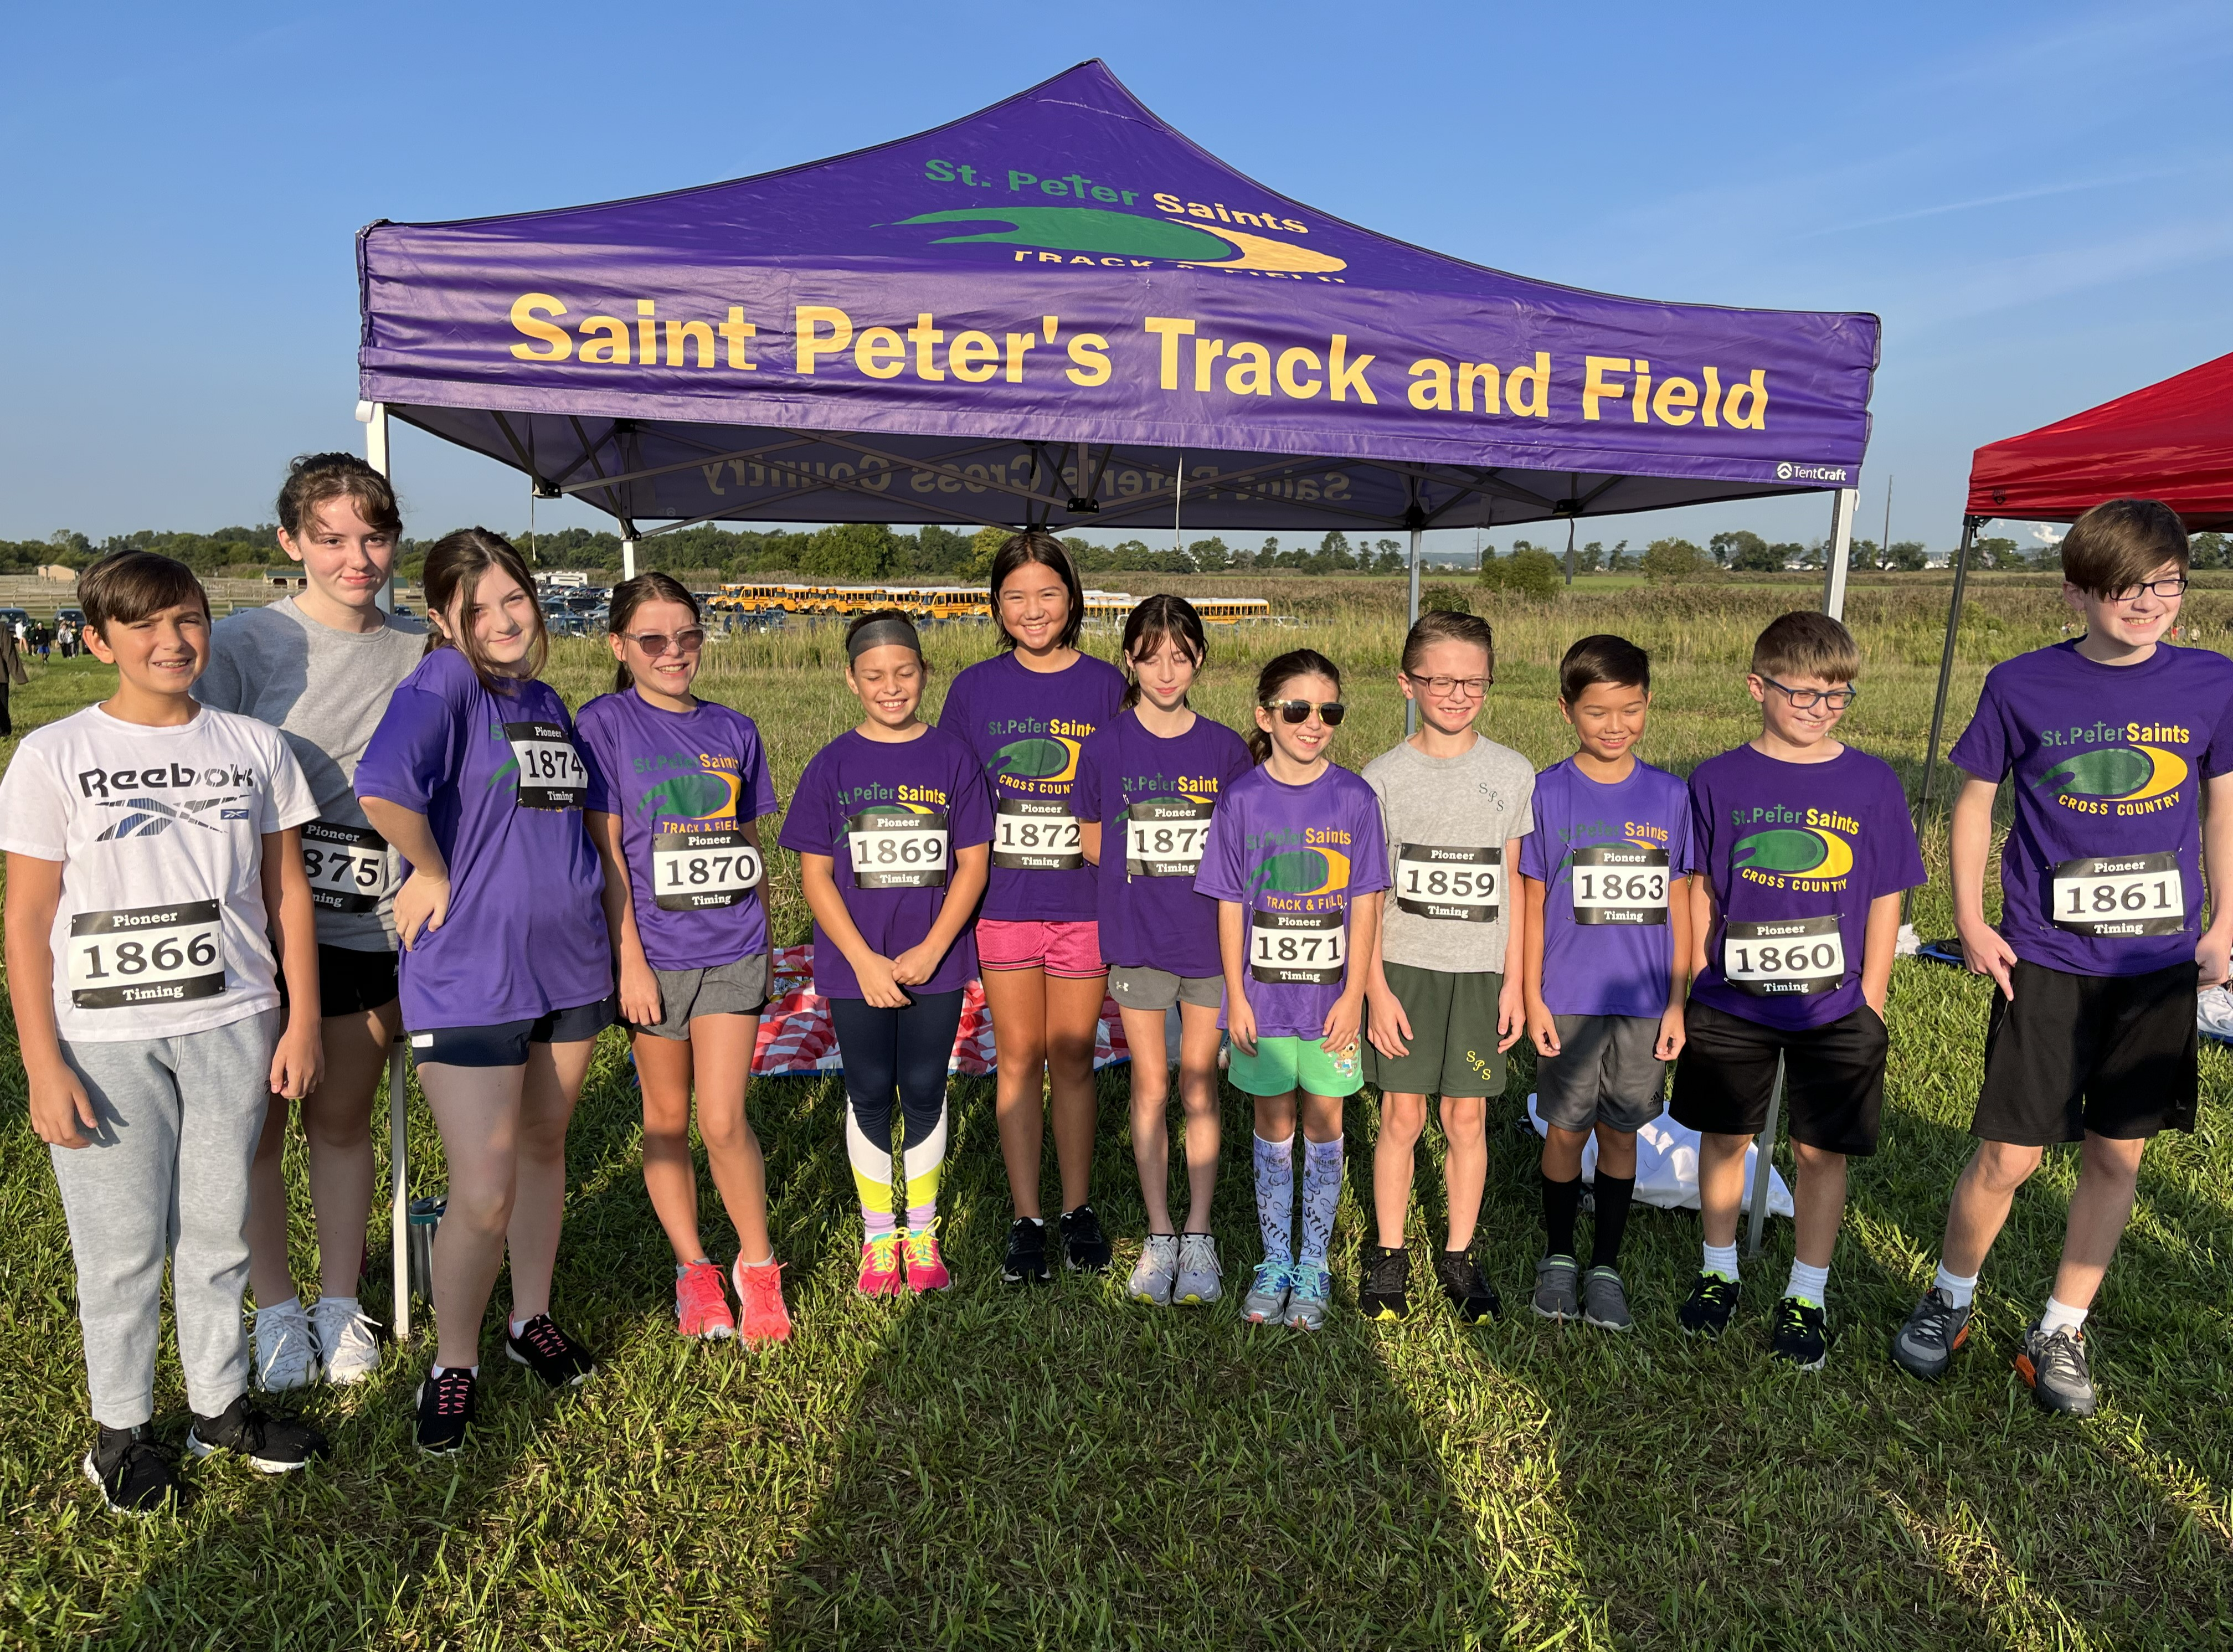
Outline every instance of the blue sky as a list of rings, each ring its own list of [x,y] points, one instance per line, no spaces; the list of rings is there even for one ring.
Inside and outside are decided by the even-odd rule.
[[[443,219],[636,194],[762,171],[897,136],[964,114],[1090,55],[1101,55],[1151,107],[1239,168],[1329,212],[1484,263],[1595,289],[1744,305],[1874,310],[1885,323],[1860,527],[1873,537],[1894,476],[1893,537],[1952,542],[1969,451],[2233,349],[2233,133],[2223,97],[2233,62],[2233,8],[2224,4],[1776,6],[1325,4],[607,6],[29,6],[10,12],[0,64],[7,246],[0,295],[12,317],[0,406],[0,538],[261,522],[290,453],[362,441],[355,421],[354,231],[371,218]],[[512,472],[400,431],[395,464],[413,532],[526,524],[525,484]],[[1828,506],[1812,498],[1605,521],[1605,539],[1748,526],[1778,539],[1819,537]],[[539,524],[605,520],[572,504],[540,507]]]

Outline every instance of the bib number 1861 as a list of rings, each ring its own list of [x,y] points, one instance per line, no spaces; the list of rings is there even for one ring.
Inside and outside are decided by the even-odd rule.
[[[2087,858],[2057,863],[2052,877],[2052,922],[2072,933],[2095,938],[2119,938],[2181,933],[2188,927],[2183,876],[2176,853]]]

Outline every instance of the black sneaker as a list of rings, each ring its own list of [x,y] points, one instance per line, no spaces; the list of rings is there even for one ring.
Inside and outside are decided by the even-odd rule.
[[[1695,1278],[1688,1296],[1678,1311],[1678,1321],[1685,1333],[1717,1337],[1725,1330],[1736,1308],[1741,1293],[1740,1283],[1702,1270]]]
[[[1083,1204],[1059,1218],[1059,1227],[1064,1247],[1064,1265],[1068,1270],[1100,1274],[1110,1266],[1112,1250],[1090,1204]]]
[[[82,1460],[85,1475],[101,1490],[107,1508],[115,1513],[158,1514],[180,1499],[182,1489],[168,1453],[157,1444],[152,1422],[144,1422],[128,1430],[99,1426],[95,1446]]]
[[[196,1416],[186,1440],[187,1454],[198,1459],[222,1450],[237,1454],[262,1473],[277,1474],[301,1468],[311,1460],[330,1456],[330,1445],[321,1431],[289,1414],[264,1411],[243,1393],[218,1417]]]
[[[1364,1282],[1358,1296],[1361,1312],[1369,1319],[1399,1319],[1408,1315],[1409,1255],[1406,1248],[1374,1246],[1367,1252]]]
[[[1050,1284],[1053,1277],[1045,1255],[1045,1230],[1043,1222],[1026,1218],[1017,1218],[1012,1226],[1001,1272],[1003,1282],[1012,1284],[1027,1281],[1036,1284]]]
[[[1821,1306],[1798,1298],[1787,1296],[1777,1305],[1769,1351],[1771,1357],[1807,1371],[1820,1370],[1826,1362],[1826,1311]]]
[[[417,1408],[416,1442],[422,1452],[446,1455],[461,1449],[476,1417],[476,1377],[470,1368],[454,1367],[430,1377],[419,1387],[414,1401]]]
[[[1943,1291],[1935,1285],[1926,1292],[1891,1341],[1891,1356],[1894,1362],[1911,1375],[1927,1380],[1937,1380],[1948,1369],[1954,1354],[1966,1342],[1972,1310],[1970,1306],[1956,1307]]]
[[[546,1313],[528,1319],[518,1337],[511,1336],[507,1326],[506,1352],[511,1361],[527,1367],[551,1388],[562,1388],[583,1382],[596,1370],[596,1357],[586,1349],[573,1342]]]
[[[1468,1251],[1441,1251],[1436,1259],[1436,1272],[1439,1284],[1460,1321],[1468,1324],[1495,1318],[1501,1313],[1501,1299],[1498,1292],[1481,1274]]]
[[[2043,1334],[2036,1320],[2026,1329],[2014,1364],[2020,1376],[2031,1389],[2035,1401],[2047,1411],[2084,1418],[2094,1415],[2098,1402],[2081,1331],[2069,1328]]]

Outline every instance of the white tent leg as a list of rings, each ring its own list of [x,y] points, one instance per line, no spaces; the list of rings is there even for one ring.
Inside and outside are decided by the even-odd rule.
[[[1847,581],[1847,567],[1859,496],[1859,489],[1840,489],[1833,491],[1832,526],[1827,550],[1823,612],[1842,621]]]
[[[411,1332],[411,1288],[409,1274],[409,1186],[407,1172],[407,1064],[406,1044],[400,1037],[392,1048],[389,1066],[389,1123],[391,1172],[391,1271],[394,1308],[392,1320],[394,1336],[398,1342],[408,1341]]]
[[[633,579],[636,574],[636,554],[637,540],[633,537],[627,537],[622,540],[622,572],[623,580]]]
[[[1416,527],[1410,530],[1409,562],[1409,624],[1416,625],[1421,614],[1422,590],[1421,587],[1422,530]],[[1405,703],[1406,738],[1417,732],[1417,708],[1416,701],[1407,698]]]
[[[1758,1150],[1751,1190],[1746,1255],[1757,1255],[1761,1247],[1763,1231],[1769,1200],[1772,1161],[1785,1086],[1785,1068],[1780,1057],[1764,1128],[1757,1138]]]
[[[384,404],[361,400],[357,405],[356,418],[367,426],[366,442],[367,463],[384,477],[391,476],[387,413]],[[377,596],[377,605],[384,611],[392,611],[394,599],[393,576]]]

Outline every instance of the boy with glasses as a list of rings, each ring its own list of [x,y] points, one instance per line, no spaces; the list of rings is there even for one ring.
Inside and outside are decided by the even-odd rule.
[[[1846,1158],[1873,1154],[1878,1137],[1888,1039],[1883,1015],[1898,933],[1901,892],[1926,880],[1904,790],[1890,765],[1831,738],[1854,697],[1861,656],[1846,627],[1824,614],[1798,611],[1775,620],[1757,638],[1747,686],[1763,711],[1758,738],[1700,764],[1692,775],[1694,983],[1670,1110],[1677,1122],[1698,1132],[1703,1265],[1678,1316],[1686,1332],[1719,1336],[1735,1311],[1741,1285],[1735,1242],[1747,1148],[1765,1123],[1781,1059],[1797,1169],[1795,1259],[1772,1329],[1770,1354],[1802,1369],[1819,1369],[1826,1359],[1826,1278],[1845,1204]]]
[[[1932,1285],[1891,1343],[1893,1360],[1914,1376],[1937,1378],[1969,1334],[1977,1276],[2020,1187],[2053,1143],[2082,1144],[2060,1264],[2041,1316],[2022,1333],[2014,1365],[2045,1409],[2086,1417],[2096,1409],[2082,1327],[2133,1206],[2137,1173],[2147,1141],[2162,1129],[2193,1130],[2198,1095],[2196,992],[2226,979],[2233,910],[2223,896],[2233,863],[2233,664],[2216,652],[2163,646],[2182,606],[2190,548],[2180,517],[2158,501],[2119,498],[2086,512],[2061,543],[2065,598],[2084,624],[2083,636],[2005,660],[1989,673],[1976,717],[1950,756],[1969,777],[1954,806],[1950,849],[1956,922],[1969,968],[1994,980],[1982,1089],[1971,1128],[1980,1145],[1955,1187],[1941,1259]],[[2002,914],[1996,927],[1983,914],[1983,887],[1997,788],[2012,777],[2015,820],[2002,853]],[[2215,900],[2210,927],[2201,927],[2204,875]]]

